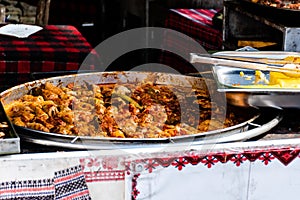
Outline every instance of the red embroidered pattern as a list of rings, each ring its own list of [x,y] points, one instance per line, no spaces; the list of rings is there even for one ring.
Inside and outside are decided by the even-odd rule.
[[[172,155],[172,157],[157,158],[134,160],[134,166],[138,165],[142,163],[146,167],[143,169],[151,173],[156,169],[159,169],[159,167],[166,168],[171,166],[177,168],[180,172],[189,164],[194,166],[202,164],[208,167],[206,168],[211,168],[218,163],[224,164],[227,163],[232,163],[238,167],[247,161],[251,162],[255,162],[259,161],[267,165],[276,159],[286,166],[292,162],[296,157],[300,158],[300,148],[288,148],[284,149],[280,148],[279,149],[259,150],[250,151],[246,151],[238,153],[225,153],[227,152],[214,153],[206,155],[201,155],[194,152],[187,153],[187,156],[176,156]],[[140,192],[137,188],[137,181],[140,175],[140,173],[133,175],[132,182],[132,200],[136,200]],[[132,170],[129,166],[126,170]],[[129,164],[132,166],[133,162]],[[127,173],[130,174],[130,172]]]
[[[102,171],[88,172],[84,172],[84,174],[86,182],[97,182],[114,181],[120,181],[125,179],[125,172],[122,170],[118,170],[114,171]]]
[[[176,168],[180,171],[185,167],[190,164],[195,166],[199,164],[204,164],[207,168],[211,168],[218,163],[226,163],[230,162],[239,167],[244,163],[248,161],[249,162],[253,162],[260,161],[267,165],[271,162],[276,159],[282,163],[282,164],[287,165],[292,162],[295,158],[299,157],[300,149],[296,149],[292,148],[293,149],[271,149],[268,151],[257,150],[255,151],[247,151],[235,154],[223,152],[219,153],[214,153],[206,155],[201,155],[194,152],[189,153],[185,156],[157,158],[153,158],[136,160],[134,162],[135,165],[143,163],[144,169],[151,173],[156,169],[160,167],[166,168],[172,166]],[[132,170],[128,166],[127,169]]]

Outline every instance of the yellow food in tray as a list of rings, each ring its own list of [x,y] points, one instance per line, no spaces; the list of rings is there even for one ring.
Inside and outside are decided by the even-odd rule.
[[[269,75],[270,76],[269,81],[269,85],[274,86],[278,86],[281,88],[300,88],[300,74],[296,72],[287,73],[285,72],[279,72],[271,71]],[[300,57],[296,56],[288,56],[283,59],[283,60],[288,61],[291,63],[299,63],[300,61]],[[284,66],[287,68],[293,68],[297,69],[299,67],[294,64],[288,64]]]
[[[266,84],[269,84],[269,80],[267,79],[265,74],[262,72],[258,70],[256,70],[255,73],[255,79],[254,84],[259,84],[257,83],[262,82]]]
[[[253,85],[244,85],[241,87],[252,88],[300,88],[300,73],[294,72],[280,72],[270,71],[269,74],[269,78],[267,78],[265,74],[261,71],[256,69],[254,77]],[[294,63],[300,63],[300,57],[294,56],[288,56],[283,59],[284,61],[288,61],[291,63],[285,65],[285,68],[293,68],[297,69],[299,68],[298,64],[291,64]],[[245,77],[244,73],[240,72],[240,77]]]
[[[288,76],[283,73],[279,72],[270,72],[269,75],[269,79],[267,79],[263,72],[259,71],[256,71],[254,76],[254,80],[252,85],[238,85],[238,87],[247,88],[290,88],[294,89],[296,88],[300,88],[300,78],[296,78]]]
[[[270,72],[270,76],[269,83],[270,86],[278,85],[278,87],[285,88],[300,88],[300,78],[295,77],[284,74],[286,73],[276,72]]]

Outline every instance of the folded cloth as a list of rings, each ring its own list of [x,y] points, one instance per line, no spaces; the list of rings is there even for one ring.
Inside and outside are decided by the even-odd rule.
[[[84,175],[82,169],[81,171],[81,166],[75,166],[75,167],[55,172],[54,182],[55,192],[55,199],[58,200],[68,199],[77,200],[87,200],[91,199],[89,193],[88,188],[86,184]]]
[[[38,180],[24,180],[20,181],[2,182],[0,185],[0,199],[3,200],[12,200],[10,199],[19,200],[53,200],[54,198],[54,190],[53,179],[42,179]]]
[[[0,200],[12,200],[10,199],[19,200],[66,200],[70,199],[75,200],[91,200],[85,178],[80,165],[72,167],[62,170],[54,172],[54,178],[40,179],[31,180],[9,181],[0,183]]]

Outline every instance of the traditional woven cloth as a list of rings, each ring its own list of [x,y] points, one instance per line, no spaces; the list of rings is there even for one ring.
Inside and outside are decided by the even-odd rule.
[[[80,166],[80,165],[72,167],[66,169],[54,172],[54,177],[46,179],[27,180],[17,181],[9,181],[0,183],[0,200],[57,200],[90,200],[91,198],[89,194],[88,188],[86,184],[85,178]]]
[[[54,190],[53,179],[44,179],[40,180],[26,180],[22,181],[2,182],[0,185],[0,199],[3,200],[12,200],[10,199],[19,200],[53,200],[54,198]]]
[[[91,199],[89,195],[89,193],[85,180],[84,175],[82,171],[80,165],[75,167],[64,170],[59,171],[55,173],[54,181],[55,191],[55,199],[58,200],[68,199],[77,200],[87,200]]]

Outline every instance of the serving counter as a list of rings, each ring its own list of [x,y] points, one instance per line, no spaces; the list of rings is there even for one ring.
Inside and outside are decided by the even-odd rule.
[[[74,198],[83,199],[175,199],[197,199],[201,198],[220,199],[280,199],[287,198],[291,199],[298,195],[300,162],[299,158],[300,148],[299,132],[300,124],[296,119],[300,115],[300,110],[293,109],[281,111],[282,119],[278,125],[258,137],[242,142],[238,142],[202,144],[193,143],[146,146],[136,146],[132,148],[118,148],[107,150],[78,150],[46,146],[28,143],[21,143],[21,154],[1,156],[0,177],[0,199],[21,198],[26,199],[70,199]]]
[[[81,144],[78,137],[51,140],[52,133],[43,138],[26,138],[21,131],[26,129],[18,129],[21,140],[21,150],[19,154],[0,156],[0,199],[87,199],[138,200],[147,199],[151,200],[170,199],[197,199],[201,198],[218,199],[243,199],[248,200],[293,198],[298,195],[300,162],[300,141],[299,136],[300,124],[298,120],[300,110],[296,108],[287,108],[283,109],[266,107],[259,109],[260,115],[237,132],[231,132],[229,136],[227,132],[218,132],[214,135],[210,135],[190,137],[181,137],[156,140],[142,140],[134,140],[123,138],[129,140],[107,139],[100,138],[91,147],[89,142],[85,143],[84,136]],[[191,76],[185,76],[156,73],[149,74],[145,72],[109,72],[102,76],[98,74],[88,74],[97,79],[88,79],[87,75],[79,74],[77,81],[98,80],[97,84],[107,81],[117,80],[123,83],[129,80],[134,80],[141,84],[143,76],[151,78],[161,84],[171,83],[178,87],[182,84],[202,80]],[[13,88],[5,93],[2,103],[9,102],[9,98],[14,98],[13,94],[19,95],[30,87],[30,86]],[[96,149],[94,145],[103,145],[105,140],[105,147]],[[243,113],[250,110],[239,108]],[[42,136],[38,132],[34,132],[36,136]],[[57,81],[55,77],[47,80]],[[67,76],[62,80],[67,83]]]

